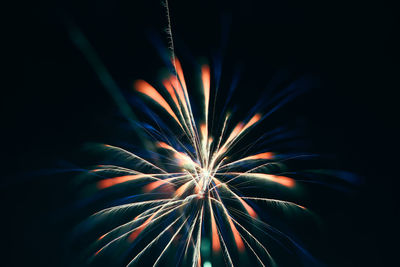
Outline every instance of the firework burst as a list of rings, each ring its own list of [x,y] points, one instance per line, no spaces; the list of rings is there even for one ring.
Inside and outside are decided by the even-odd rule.
[[[94,263],[101,257],[123,257],[129,267],[144,261],[146,264],[163,265],[180,264],[184,266],[210,266],[210,261],[231,266],[255,262],[262,266],[276,266],[275,262],[268,247],[273,243],[296,243],[265,221],[265,216],[259,214],[257,203],[272,208],[278,208],[298,215],[310,213],[305,207],[292,202],[268,197],[267,192],[273,190],[294,192],[297,187],[296,179],[284,174],[286,169],[284,162],[300,156],[292,154],[280,154],[275,151],[264,150],[260,145],[262,138],[251,141],[245,138],[250,131],[264,120],[272,112],[262,113],[254,112],[245,120],[234,124],[232,112],[217,116],[210,109],[211,81],[210,68],[206,63],[200,67],[202,117],[195,118],[181,64],[174,56],[171,61],[175,71],[162,81],[162,86],[157,89],[144,80],[139,80],[134,83],[134,89],[151,105],[158,108],[163,118],[158,117],[150,108],[143,108],[153,121],[152,127],[148,122],[138,123],[148,138],[142,142],[146,147],[145,153],[137,154],[117,146],[109,145],[101,145],[101,150],[109,153],[117,164],[107,165],[98,165],[88,173],[95,178],[96,190],[116,192],[131,190],[130,195],[91,216],[86,223],[91,226],[103,223],[102,232],[91,247],[91,259]],[[287,101],[290,96],[284,96],[271,110],[273,111]],[[221,123],[210,122],[210,118],[220,118]],[[248,190],[250,185],[257,190]],[[254,154],[248,151],[259,151]]]
[[[87,219],[79,228],[96,233],[95,240],[88,250],[90,262],[96,264],[137,266],[141,264],[167,266],[207,266],[216,265],[241,266],[251,264],[263,266],[277,266],[274,254],[276,246],[294,251],[292,255],[308,265],[318,265],[317,261],[289,235],[283,233],[271,224],[265,210],[276,210],[299,217],[313,214],[307,208],[286,199],[301,189],[300,182],[311,181],[317,175],[336,175],[336,173],[322,170],[312,171],[290,172],[287,163],[302,158],[312,156],[299,153],[282,153],[271,144],[291,134],[281,128],[268,132],[257,138],[249,133],[280,107],[302,92],[301,88],[291,85],[266,101],[263,97],[243,121],[237,121],[234,112],[226,112],[232,93],[232,89],[223,101],[218,97],[219,75],[212,77],[209,64],[203,64],[198,69],[200,97],[194,97],[193,90],[188,88],[180,61],[175,57],[171,32],[169,28],[171,56],[167,63],[170,70],[158,85],[153,85],[143,80],[138,80],[132,85],[142,100],[135,98],[135,105],[142,120],[138,120],[86,40],[80,32],[74,29],[70,32],[72,38],[94,67],[102,81],[118,104],[122,113],[131,121],[144,149],[135,151],[113,145],[99,145],[100,151],[105,152],[112,163],[97,166],[84,174],[94,186],[100,197],[114,201]],[[256,110],[266,106],[268,110],[264,113]],[[201,109],[200,116],[195,116],[198,105]]]

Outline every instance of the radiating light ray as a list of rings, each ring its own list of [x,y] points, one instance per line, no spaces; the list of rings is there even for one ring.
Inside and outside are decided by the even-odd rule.
[[[269,181],[280,184],[286,187],[291,188],[295,186],[295,180],[291,178],[283,176],[267,174],[263,173],[247,173],[231,172],[227,172],[223,175],[236,175],[235,179],[239,177],[239,176],[242,177],[259,179],[267,181]]]
[[[255,228],[261,231],[265,234],[270,238],[276,240],[271,234],[264,230],[266,229],[277,235],[281,238],[285,238],[289,240],[291,240],[291,238],[274,227],[268,224],[264,221],[262,221],[257,218],[250,218],[247,214],[243,213],[242,212],[243,217],[242,218],[246,219],[252,223],[253,223]],[[265,251],[273,264],[274,266],[275,262],[273,258],[272,258],[267,249],[263,246],[261,242],[255,240],[256,242],[260,242],[259,244],[265,249]],[[241,228],[247,233],[251,236],[251,234],[248,230],[243,227],[236,221]],[[264,227],[265,228],[260,228],[259,224]]]
[[[148,212],[149,210],[144,212],[137,216],[131,221],[114,228],[109,231],[105,234],[101,236],[102,237],[97,240],[101,240],[105,237],[108,236],[112,233],[117,233],[116,235],[118,237],[114,237],[111,241],[109,241],[98,250],[95,254],[96,255],[101,251],[109,246],[115,242],[129,235],[130,242],[131,241],[133,241],[147,225],[164,217],[172,212],[177,209],[178,209],[184,205],[186,204],[184,203],[182,204],[177,206],[170,209],[168,209],[170,208],[165,206],[163,207],[165,211],[163,214],[154,220],[152,220],[157,214],[160,210],[159,210],[155,213],[150,214],[142,216],[140,216]],[[133,224],[139,220],[141,219],[145,219],[147,218],[151,218],[145,221],[145,227],[143,227],[143,224],[136,227],[132,229],[128,229],[125,233],[121,234],[118,233],[117,232],[125,227]],[[154,207],[155,210],[156,209],[160,208],[159,206],[158,207]],[[131,236],[131,235],[136,232],[135,236]]]
[[[142,250],[126,265],[129,266],[133,265],[138,258],[150,247],[167,231],[180,219],[181,219],[182,216],[180,216],[176,219],[170,224],[154,239]]]
[[[252,235],[250,231],[249,231],[233,218],[231,218],[239,227],[255,241],[264,251],[268,257],[272,265],[272,266],[276,266],[276,264],[274,260],[270,254],[270,253],[265,247],[257,238]],[[254,219],[258,220],[257,218]]]
[[[234,264],[233,264],[231,256],[227,247],[224,239],[220,231],[217,226],[218,236],[219,234],[219,236],[224,249],[225,250],[223,250],[226,256],[227,261],[228,259],[229,266],[234,266]],[[224,259],[225,261],[225,258]]]
[[[137,216],[131,221],[129,221],[126,223],[113,228],[98,238],[98,242],[111,234],[120,230],[123,228],[138,222],[138,220],[147,218],[153,215],[148,213],[154,210],[159,208],[159,206],[157,206],[152,208],[151,208],[141,213]],[[116,239],[113,239],[110,243],[116,240]],[[173,202],[172,202],[171,205],[175,203]],[[146,214],[148,215],[143,215]],[[118,239],[120,238],[116,238]]]
[[[308,211],[305,207],[295,203],[288,201],[281,200],[275,199],[264,198],[254,197],[242,197],[242,199],[256,200],[263,201],[267,202],[274,203],[287,206],[292,206],[300,208],[303,210]]]
[[[168,79],[170,80],[166,79],[163,82],[164,87],[166,88],[174,103],[176,108],[178,109],[181,120],[179,120],[183,122],[184,130],[186,135],[191,136],[191,133],[189,127],[188,127],[186,118],[182,112],[182,110],[180,102],[177,97],[177,95],[171,81],[172,78]],[[177,94],[181,100],[182,102],[183,92],[181,92]],[[177,83],[175,82],[174,82],[175,84]]]
[[[241,163],[246,161],[259,160],[270,160],[274,158],[274,153],[270,152],[263,152],[265,153],[261,153],[254,155],[246,157],[243,158],[233,162],[231,162],[220,167],[220,169],[222,169],[230,166],[236,164]]]
[[[209,136],[208,135],[208,127],[209,127],[208,123],[209,109],[210,87],[210,71],[209,66],[205,65],[203,65],[201,69],[204,94],[204,107],[205,125],[202,125],[201,129],[202,137],[203,137],[202,142],[203,154],[204,162],[205,160],[204,165],[208,165],[208,152],[207,152]]]
[[[97,251],[96,252],[94,256],[96,256],[102,251],[108,247],[115,242],[135,232],[136,230],[141,229],[139,233],[138,234],[143,230],[143,225],[139,225],[141,226],[136,227],[121,235],[113,239],[107,243],[103,246]],[[173,211],[183,206],[184,205],[186,205],[186,203],[184,203],[164,213],[159,217],[154,220],[155,221],[150,220],[147,224],[146,226],[147,226],[152,222],[159,220],[159,219],[164,217],[169,214]],[[154,214],[150,215],[150,217],[154,218],[156,214],[155,212]],[[130,239],[131,243],[133,240],[131,237]],[[111,231],[107,233],[108,235]],[[136,234],[135,239],[137,236]]]
[[[107,188],[112,186],[131,181],[138,180],[145,178],[153,179],[166,183],[169,181],[165,180],[160,180],[159,178],[153,177],[156,175],[152,174],[137,174],[135,175],[128,175],[111,178],[105,179],[98,182],[98,188],[101,189]]]
[[[183,130],[183,127],[180,122],[178,118],[174,112],[164,98],[160,95],[156,89],[146,82],[142,80],[139,80],[135,82],[135,87],[137,91],[142,93],[146,95],[152,99],[156,102],[168,112],[180,126]]]
[[[217,226],[214,213],[212,207],[210,198],[208,201],[210,212],[211,221],[212,227],[211,226],[212,232],[212,249],[214,253],[216,253],[220,251],[221,247]]]
[[[193,232],[195,227],[197,223],[198,215],[199,217],[199,212],[197,212],[196,215],[195,219],[193,220],[192,224],[189,229],[188,236],[185,243],[185,248],[184,255],[187,255],[187,252],[189,248],[189,243],[192,242],[193,246],[195,246],[192,237]]]
[[[169,173],[164,170],[158,167],[146,160],[126,150],[119,147],[114,146],[110,145],[105,145],[105,147],[116,151],[119,153],[123,154],[126,158],[126,160],[130,160],[128,159],[135,160],[139,160],[140,162],[141,163],[147,165],[164,173]]]
[[[231,216],[230,216],[228,211],[225,206],[226,205],[221,204],[221,200],[211,199],[213,200],[220,204],[221,209],[222,209],[226,219],[227,219],[230,227],[230,230],[234,238],[236,245],[237,248],[239,252],[243,252],[245,248],[243,241],[235,225],[232,220]]]
[[[272,266],[276,266],[276,264],[270,253],[261,242],[244,227],[236,220],[231,216],[232,215],[227,214],[233,222],[237,225],[247,234],[263,249],[265,253],[268,257]],[[214,201],[223,208],[224,208],[224,204],[220,201],[215,199],[211,199]],[[241,234],[239,233],[240,236],[245,242],[247,244],[251,247],[249,244]],[[242,213],[248,217],[249,218],[252,219],[249,215]],[[254,250],[251,248],[255,255],[256,254]],[[260,221],[256,218],[255,219],[256,221]],[[258,259],[260,258],[256,255]]]
[[[197,163],[192,160],[189,156],[182,152],[177,151],[176,149],[169,145],[163,142],[158,142],[157,146],[164,149],[169,150],[173,152],[174,152],[174,156],[184,162],[189,163],[189,164],[194,166],[195,167],[200,167]]]
[[[194,142],[197,146],[197,151],[199,142],[198,136],[196,135],[197,131],[194,117],[192,111],[186,85],[181,65],[178,59],[176,57],[172,59],[177,72],[177,77],[173,78],[173,84],[175,85],[174,88],[178,88],[178,94],[180,98],[184,103],[185,112],[189,122],[190,128],[193,134]]]
[[[186,125],[187,123],[192,135],[194,131],[191,118],[189,109],[185,95],[181,85],[177,77],[175,76],[170,76],[169,81],[172,86],[172,89],[176,91],[175,92],[178,97],[178,101],[179,103],[178,107],[182,110],[181,106],[183,106],[184,116]]]
[[[197,264],[199,267],[200,265],[201,260],[200,258],[200,254],[201,236],[202,226],[203,218],[204,206],[201,207],[201,209],[198,224],[198,230],[197,235],[195,248],[193,256],[192,265],[193,267]]]
[[[115,206],[101,210],[92,215],[92,216],[103,215],[107,215],[108,213],[118,211],[125,208],[138,207],[144,206],[148,204],[154,204],[154,203],[167,201],[168,202],[174,199],[158,199],[156,200],[151,200],[143,201],[132,203]]]
[[[174,194],[175,197],[181,197],[186,191],[191,184],[193,184],[193,181],[188,181],[177,189]]]
[[[153,265],[153,267],[156,266],[159,261],[164,254],[167,249],[168,249],[172,242],[174,240],[181,230],[185,225],[187,221],[189,218],[188,216],[181,225],[176,231],[174,235],[172,236],[170,240],[164,248],[163,251],[162,251]]]
[[[262,173],[253,173],[253,171],[257,170],[269,165],[276,164],[276,162],[269,162],[257,166],[248,170],[244,172],[231,172],[215,173],[221,175],[225,175],[225,176],[229,174],[233,175],[237,175],[233,178],[231,178],[227,181],[224,183],[226,184],[230,183],[235,180],[239,178],[248,176],[252,178],[258,178],[262,180],[269,181],[271,181],[279,183],[287,187],[293,187],[295,184],[295,180],[288,177],[282,176],[273,175]],[[300,156],[296,156],[284,159],[286,160],[293,159],[301,157],[303,157],[306,155],[302,155]],[[277,163],[281,163],[285,160],[282,160]],[[216,186],[215,186],[210,190],[214,190]],[[261,175],[264,174],[266,175]]]
[[[258,262],[259,264],[260,262],[261,266],[265,267],[264,263],[262,261],[258,255],[246,239],[246,238],[243,237],[243,235],[240,235],[242,239],[246,244],[247,246],[253,253],[255,255]]]

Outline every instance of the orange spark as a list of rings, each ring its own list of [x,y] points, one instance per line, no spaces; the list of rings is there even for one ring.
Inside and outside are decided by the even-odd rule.
[[[206,101],[207,100],[209,99],[210,89],[210,70],[208,65],[203,65],[201,69],[202,77],[203,86],[205,94]]]
[[[177,117],[173,111],[170,106],[163,97],[159,94],[157,90],[148,83],[145,81],[141,80],[137,80],[134,85],[137,91],[146,95],[152,99],[156,102],[168,112],[177,122],[181,127],[181,125]]]
[[[243,128],[243,123],[241,122],[237,124],[233,130],[225,143],[226,144],[228,144],[230,142],[239,135]]]
[[[236,175],[238,176],[236,177],[244,176],[262,179],[270,181],[281,184],[282,185],[291,188],[295,186],[295,180],[291,178],[285,176],[281,176],[269,174],[261,173],[246,173],[234,172],[230,172],[225,174]]]
[[[200,126],[200,131],[203,138],[207,138],[207,129],[206,124],[202,123]]]
[[[158,147],[174,151],[176,151],[174,148],[164,142],[158,142],[157,145]]]
[[[158,147],[173,151],[174,153],[175,158],[178,160],[178,164],[182,166],[188,164],[195,165],[195,164],[191,158],[184,153],[182,152],[176,151],[173,147],[169,145],[164,142],[158,142],[157,145]]]
[[[175,61],[174,61],[177,73],[180,81],[186,93],[187,88],[186,90],[186,85],[184,77],[182,68],[180,63],[178,59],[175,56]]]
[[[179,99],[184,106],[185,110],[187,110],[187,106],[186,101],[184,94],[184,93],[178,79],[177,80],[176,76],[171,75],[169,79],[171,84],[176,91],[178,95]]]
[[[101,252],[104,247],[102,248],[97,251],[96,250],[95,256],[96,256]]]
[[[164,86],[167,90],[173,100],[175,104],[178,108],[180,107],[179,102],[176,95],[174,90],[172,86],[170,81],[166,79],[162,81]]]
[[[245,247],[243,242],[241,238],[239,233],[230,217],[228,217],[228,219],[232,233],[233,233],[234,239],[237,247],[240,252],[243,252]]]
[[[218,179],[214,177],[212,178],[216,185],[217,186],[221,185],[221,181]]]
[[[145,192],[149,192],[155,189],[168,182],[167,180],[157,180],[159,181],[152,182],[146,185],[143,189]]]
[[[205,105],[205,110],[206,122],[208,119],[208,111],[210,92],[210,70],[208,65],[203,65],[201,69],[203,86],[204,91]]]
[[[262,153],[246,157],[240,160],[241,161],[248,160],[265,159],[273,159],[274,155],[274,153],[270,152],[264,152],[266,153]]]
[[[175,196],[179,197],[183,195],[187,189],[187,188],[192,182],[193,181],[189,181],[179,187],[175,192]]]
[[[295,180],[291,178],[283,176],[273,176],[272,180],[278,183],[287,187],[289,187],[291,188],[295,186]]]
[[[157,214],[155,213],[149,217],[142,225],[135,230],[129,235],[128,239],[130,242],[134,241],[137,237],[147,226],[154,217]]]
[[[243,206],[246,210],[249,215],[253,218],[257,218],[257,214],[252,207],[245,202],[242,198],[238,197],[239,200]]]
[[[216,252],[220,251],[221,247],[220,241],[219,239],[217,226],[215,220],[214,215],[211,209],[212,214],[211,215],[212,233],[212,249],[215,253]]]
[[[199,267],[201,267],[201,255],[199,255],[198,258],[198,262],[197,263]]]
[[[246,125],[244,128],[244,129],[248,129],[247,128],[252,126],[253,125],[261,119],[261,114],[258,113],[254,115]]]
[[[98,238],[98,240],[100,240],[104,238],[107,234],[107,233],[103,235]],[[97,254],[97,253],[96,252],[96,254]]]
[[[114,185],[141,178],[148,176],[144,174],[138,174],[136,175],[129,175],[116,177],[103,180],[97,182],[97,187],[100,189],[108,188],[109,187],[114,186]]]

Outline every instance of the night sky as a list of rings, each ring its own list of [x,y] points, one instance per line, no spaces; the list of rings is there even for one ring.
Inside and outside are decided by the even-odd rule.
[[[329,266],[394,266],[398,245],[396,216],[399,212],[397,191],[398,187],[398,131],[397,100],[399,64],[395,7],[387,1],[372,2],[362,1],[249,1],[170,1],[172,25],[178,55],[194,59],[211,58],[218,50],[224,53],[223,79],[230,79],[236,65],[242,69],[241,86],[252,89],[238,95],[234,100],[250,104],[257,92],[263,91],[277,71],[289,71],[288,79],[306,74],[318,79],[318,84],[271,119],[275,123],[291,120],[296,124],[301,124],[308,138],[312,150],[331,157],[334,166],[358,174],[361,184],[351,187],[346,193],[315,186],[308,200],[312,209],[320,215],[324,225],[321,233],[307,241],[313,254]],[[125,95],[132,94],[132,83],[137,79],[156,80],[163,63],[149,36],[159,36],[165,44],[166,17],[159,0],[110,1],[105,0],[71,1],[42,1],[20,5],[9,24],[11,51],[16,66],[11,87],[3,88],[2,100],[3,170],[0,192],[2,200],[2,266],[70,266],[71,251],[67,246],[71,229],[85,215],[81,212],[76,217],[67,207],[76,200],[78,189],[71,186],[72,174],[44,175],[45,172],[62,166],[72,168],[86,163],[81,147],[88,142],[108,143],[118,140],[124,120],[118,113],[117,107],[80,51],[75,47],[68,34],[66,21],[73,21],[86,36]],[[221,50],[223,32],[227,34],[227,46]]]

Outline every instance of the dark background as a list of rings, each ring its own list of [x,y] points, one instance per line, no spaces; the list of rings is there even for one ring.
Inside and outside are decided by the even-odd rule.
[[[251,86],[262,90],[275,70],[285,68],[312,74],[321,80],[321,86],[294,103],[290,113],[306,121],[309,134],[319,152],[335,155],[335,162],[344,169],[357,173],[365,181],[350,194],[339,193],[313,199],[313,207],[322,217],[325,229],[318,240],[312,246],[317,257],[332,266],[394,266],[398,244],[396,216],[398,212],[397,147],[398,119],[396,115],[398,82],[398,43],[395,36],[398,31],[394,7],[390,2],[340,1],[170,1],[173,31],[176,35],[178,54],[187,47],[194,57],[209,57],[221,44],[221,18],[228,14],[232,21],[229,30],[228,46],[225,50],[227,62],[238,63],[244,67],[243,79]],[[33,175],[36,171],[56,167],[58,161],[73,162],[82,144],[86,142],[106,142],[111,140],[117,110],[114,103],[83,56],[70,40],[64,23],[66,18],[74,20],[88,38],[118,84],[125,92],[131,90],[133,81],[138,78],[154,80],[162,64],[157,52],[147,37],[149,31],[156,31],[164,38],[163,30],[166,26],[165,13],[159,1],[53,1],[24,4],[17,8],[9,25],[12,49],[10,53],[15,59],[16,74],[11,87],[3,92],[2,101],[3,131],[6,135],[2,147],[4,169],[1,189],[2,211],[2,265],[9,266],[62,266],[66,264],[66,238],[73,222],[53,220],[53,213],[73,201],[74,191],[67,187],[68,177],[57,178],[53,176]]]

